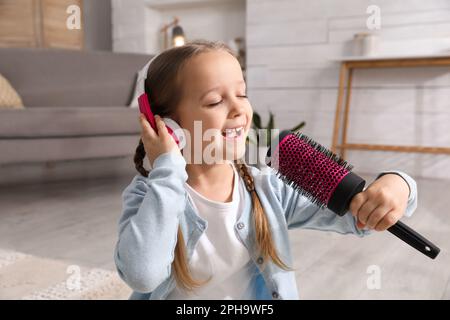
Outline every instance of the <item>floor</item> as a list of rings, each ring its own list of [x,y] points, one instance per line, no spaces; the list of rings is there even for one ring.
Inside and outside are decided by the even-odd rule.
[[[387,232],[374,234],[362,239],[352,236],[343,236],[330,233],[306,230],[296,230],[290,232],[300,299],[450,299],[450,255],[450,215],[448,209],[450,205],[450,181],[418,179],[419,205],[415,215],[406,222],[439,246],[442,251],[436,260],[431,260],[408,246]],[[117,221],[121,213],[121,192],[131,179],[102,180],[69,182],[6,188],[0,188],[0,248],[63,261],[88,267],[114,270],[113,253],[117,235]]]

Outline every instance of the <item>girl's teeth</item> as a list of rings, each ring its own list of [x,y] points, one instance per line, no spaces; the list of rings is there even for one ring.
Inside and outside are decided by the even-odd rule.
[[[230,129],[228,130],[227,128],[226,135],[226,136],[231,138],[236,136],[236,131],[234,129]]]
[[[228,138],[233,138],[237,136],[240,136],[243,128],[241,126],[240,128],[226,129],[225,130],[225,136]]]

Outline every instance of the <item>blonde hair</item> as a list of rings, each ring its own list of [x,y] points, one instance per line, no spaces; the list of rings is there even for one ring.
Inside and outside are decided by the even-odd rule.
[[[156,57],[149,67],[145,86],[145,90],[149,98],[153,113],[165,117],[173,113],[181,98],[182,92],[179,82],[179,72],[188,59],[202,53],[214,50],[223,50],[237,57],[230,48],[221,42],[197,41],[164,51]],[[248,169],[247,165],[242,161],[236,161],[235,165],[240,176],[244,181],[247,189],[251,195],[256,241],[260,254],[264,262],[264,266],[269,258],[279,267],[286,270],[291,270],[280,258],[276,250],[270,229],[269,222],[255,189],[254,180]],[[172,267],[178,286],[183,289],[190,291],[203,285],[207,280],[194,279],[189,269],[185,242],[180,226],[177,232],[177,243],[175,249],[175,255]],[[142,175],[147,177],[149,172],[144,168],[143,163],[146,154],[142,140],[140,138],[134,157],[135,168]]]

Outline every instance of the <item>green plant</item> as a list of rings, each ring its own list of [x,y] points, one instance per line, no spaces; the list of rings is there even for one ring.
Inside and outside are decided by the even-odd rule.
[[[266,130],[267,134],[263,135],[263,136],[267,140],[263,142],[265,146],[269,146],[272,139],[272,129],[275,129],[275,124],[274,115],[273,113],[269,111],[269,118],[268,122],[266,126],[263,126],[261,122],[261,118],[259,114],[255,111],[254,110],[252,124],[252,128],[256,130],[256,137],[257,141],[256,142],[248,136],[247,140],[255,144],[259,145],[259,141],[260,135],[258,134],[258,130]],[[291,129],[289,130],[292,131],[297,131],[304,127],[306,124],[304,120],[297,125]]]

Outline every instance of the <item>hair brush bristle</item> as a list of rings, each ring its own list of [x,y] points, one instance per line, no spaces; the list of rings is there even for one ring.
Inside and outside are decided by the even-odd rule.
[[[353,166],[343,159],[325,147],[318,143],[313,140],[307,136],[300,132],[297,132],[293,134],[300,139],[301,139],[307,143],[318,151],[327,156],[327,157],[335,162],[342,167],[350,171],[353,169]]]
[[[328,202],[336,187],[342,179],[353,167],[340,157],[302,133],[297,132],[286,135],[280,142],[272,158],[272,164],[275,164],[274,168],[279,178],[298,192],[320,207],[323,208],[327,206]]]

